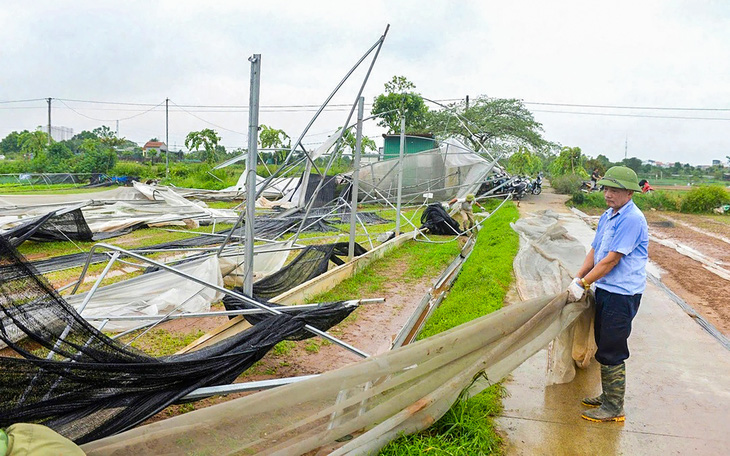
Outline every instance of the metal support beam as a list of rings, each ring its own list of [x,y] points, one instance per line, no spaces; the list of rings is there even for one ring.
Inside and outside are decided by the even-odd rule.
[[[352,177],[350,217],[350,234],[348,250],[348,259],[351,260],[354,258],[354,251],[357,216],[358,195],[359,183],[359,173],[362,139],[362,127],[364,111],[364,97],[359,97],[358,108],[356,135],[356,145],[353,160],[353,172]]]
[[[312,375],[284,378],[242,383],[236,383],[232,384],[198,388],[180,399],[180,401],[197,400],[216,395],[223,395],[249,391],[255,391],[268,389],[310,379],[318,376],[318,374]]]
[[[400,235],[401,200],[402,196],[403,174],[403,162],[405,142],[405,111],[401,115],[400,145],[398,165],[397,195],[396,216],[396,223],[395,232],[396,236]]]
[[[244,256],[245,264],[243,282],[243,293],[252,297],[253,285],[254,243],[255,208],[256,194],[256,174],[259,104],[260,75],[261,67],[261,54],[255,54],[248,59],[251,63],[250,81],[249,121],[248,142],[248,156],[246,166],[247,177],[246,182],[246,211]]]
[[[110,315],[106,316],[83,316],[88,321],[126,321],[165,320],[192,318],[198,318],[245,315],[256,315],[267,314],[267,311],[260,309],[242,309],[244,310],[199,312],[201,313],[186,313],[167,315],[162,316],[158,315],[130,315],[122,316],[118,315],[114,316]],[[321,304],[305,304],[301,305],[289,305],[276,308],[282,312],[287,313],[316,309]],[[344,301],[343,306],[357,306],[365,304],[380,303],[385,302],[385,298],[371,298],[367,299]]]
[[[165,103],[165,109],[166,131],[166,135],[165,140],[166,138],[165,165],[165,171],[166,173],[165,178],[169,177],[169,98],[166,98]],[[118,122],[117,125],[118,127]]]
[[[284,313],[274,308],[267,306],[247,296],[208,282],[159,262],[119,247],[103,243],[98,243],[93,246],[90,251],[90,257],[98,249],[107,249],[113,251],[120,252],[148,263],[168,271],[192,281],[196,283],[210,288],[226,295],[232,296],[253,306],[275,315],[281,315]],[[368,354],[354,347],[349,344],[334,337],[329,334],[306,323],[303,328],[314,334],[322,337],[365,358],[369,357]]]

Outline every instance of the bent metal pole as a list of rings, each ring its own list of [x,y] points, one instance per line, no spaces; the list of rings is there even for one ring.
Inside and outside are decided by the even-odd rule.
[[[99,248],[120,252],[163,269],[190,280],[194,282],[243,301],[251,305],[275,315],[282,315],[283,313],[274,308],[265,305],[249,297],[220,286],[206,282],[203,280],[171,267],[165,264],[113,245],[103,243],[99,243],[94,245],[90,251],[92,253]],[[303,327],[310,332],[326,339],[335,344],[347,349],[360,356],[366,358],[370,356],[368,354],[330,335],[324,331],[318,329],[308,324]]]

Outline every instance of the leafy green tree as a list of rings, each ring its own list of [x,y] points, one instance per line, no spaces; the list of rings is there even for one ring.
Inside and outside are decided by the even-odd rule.
[[[44,171],[55,173],[72,171],[68,161],[73,157],[73,153],[69,147],[62,142],[55,142],[50,145],[45,153],[37,156],[38,160],[36,166]]]
[[[273,151],[267,152],[266,155],[271,156],[275,164],[281,164],[285,159],[288,151],[283,149],[291,149],[291,138],[283,130],[273,128],[263,124],[261,124],[259,134],[259,144],[262,149],[280,149]]]
[[[623,160],[622,161],[622,165],[630,168],[636,172],[638,174],[641,170],[642,162],[639,158],[633,157],[629,158],[627,158]]]
[[[19,143],[22,154],[31,157],[33,157],[44,152],[48,142],[48,137],[46,133],[37,129],[36,131],[26,131],[22,133],[19,139]]]
[[[113,147],[118,147],[123,145],[127,140],[124,138],[117,137],[116,133],[107,126],[102,124],[102,126],[94,129],[92,133],[97,136],[101,144]]]
[[[479,96],[467,109],[465,101],[451,104],[448,109],[429,112],[426,121],[428,130],[435,133],[439,138],[454,137],[462,140],[478,152],[483,146],[495,149],[510,149],[516,147],[527,147],[537,152],[544,153],[556,146],[542,138],[543,129],[541,124],[535,120],[531,112],[524,105],[521,100],[511,99],[492,98],[485,96]]]
[[[75,135],[70,139],[73,140],[78,140],[82,141],[86,139],[99,139],[97,135],[95,133],[85,130]]]
[[[342,145],[353,155],[356,148],[356,135],[351,129],[347,129],[343,135]],[[361,139],[361,152],[364,154],[370,151],[375,151],[377,148],[375,141],[370,138],[363,136]],[[339,127],[337,130],[336,135],[343,127]]]
[[[81,156],[75,167],[75,171],[81,173],[108,173],[115,165],[117,160],[117,156],[115,152],[110,146],[102,144],[100,140],[90,139],[84,139],[80,147]]]
[[[581,147],[566,147],[568,146],[562,148],[558,156],[552,163],[550,167],[550,171],[553,176],[560,176],[568,174],[575,174],[584,177],[589,177],[583,165],[584,157],[580,148]]]
[[[387,128],[391,134],[400,132],[401,116],[405,114],[405,133],[417,133],[425,131],[426,126],[425,122],[428,109],[421,95],[413,91],[416,86],[403,76],[393,76],[392,80],[384,84],[385,92],[375,98],[371,113],[381,119],[377,125]]]
[[[206,128],[200,131],[193,131],[188,134],[185,140],[185,146],[190,150],[194,150],[197,152],[201,150],[201,147],[205,152],[205,160],[210,164],[214,163],[216,160],[215,148],[220,140],[221,139],[214,130]]]
[[[511,155],[508,161],[507,167],[508,171],[514,174],[531,175],[535,174],[542,170],[542,162],[539,156],[528,149],[524,147],[520,147],[519,150]]]
[[[0,153],[12,157],[19,155],[21,152],[21,147],[20,140],[23,134],[29,132],[26,130],[22,132],[13,131],[0,141]]]

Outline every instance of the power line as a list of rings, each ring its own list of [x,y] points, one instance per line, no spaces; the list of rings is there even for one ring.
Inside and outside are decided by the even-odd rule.
[[[563,103],[533,102],[523,101],[524,104],[531,105],[557,106],[564,107],[575,107],[617,109],[653,110],[666,110],[689,111],[707,111],[730,112],[730,108],[702,108],[680,107],[664,107],[632,106],[610,105],[571,104]]]
[[[210,125],[223,130],[238,134],[243,136],[247,136],[247,133],[240,132],[235,130],[229,129],[213,123],[207,120],[202,118],[191,112],[186,110],[172,101],[170,101],[171,103],[181,109],[188,114]]]
[[[92,117],[84,114],[78,111],[67,104],[63,100],[59,99],[55,99],[72,111],[77,114],[83,117],[96,121],[103,122],[122,121],[131,119],[145,114],[164,104],[164,101],[161,103],[147,110],[134,115],[123,118],[109,119],[101,119]]]
[[[12,100],[10,100],[0,101],[0,104],[19,103],[27,102],[40,101],[45,101],[48,99],[46,98],[36,98],[34,99]]]
[[[597,116],[622,117],[647,118],[668,119],[699,120],[711,120],[730,121],[730,118],[710,117],[673,116],[666,116],[643,114],[631,114],[609,113],[588,112],[570,111],[548,110],[543,110],[535,109],[531,111],[533,112],[566,114],[580,115]]]

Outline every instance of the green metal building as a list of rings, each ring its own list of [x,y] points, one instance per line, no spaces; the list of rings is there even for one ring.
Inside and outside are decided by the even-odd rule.
[[[406,135],[405,142],[404,154],[411,154],[433,149],[437,147],[436,142],[432,134],[426,135]],[[399,157],[400,151],[400,135],[384,135],[383,160],[386,160]]]

